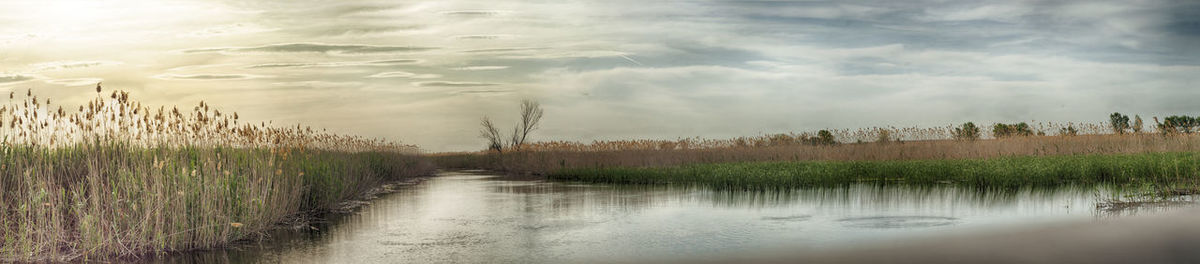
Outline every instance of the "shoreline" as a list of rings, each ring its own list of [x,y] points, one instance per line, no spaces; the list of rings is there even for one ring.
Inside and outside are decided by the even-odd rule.
[[[276,223],[273,228],[261,231],[263,235],[256,237],[249,237],[232,241],[225,245],[217,247],[191,249],[176,251],[156,252],[133,256],[118,257],[114,259],[134,262],[142,262],[187,255],[192,253],[226,249],[246,249],[263,242],[268,242],[275,238],[269,234],[275,232],[300,232],[306,229],[318,230],[315,224],[326,222],[331,219],[352,214],[374,203],[371,202],[409,187],[416,186],[437,175],[436,172],[429,175],[417,176],[381,184],[355,198],[341,202],[337,208],[314,210],[298,213]]]

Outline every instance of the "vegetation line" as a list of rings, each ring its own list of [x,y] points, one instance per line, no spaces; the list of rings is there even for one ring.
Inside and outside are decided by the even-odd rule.
[[[944,184],[948,183],[979,187],[1002,188],[1029,186],[1054,186],[1068,184],[1123,183],[1145,182],[1170,184],[1184,182],[1196,182],[1200,177],[1200,154],[1193,152],[1163,153],[1005,157],[984,159],[875,161],[744,162],[701,164],[651,168],[619,167],[593,168],[573,168],[558,170],[549,174],[552,179],[574,181],[633,184],[652,184],[673,183],[698,184],[717,188],[760,189],[842,185],[861,182],[900,182],[908,184]]]
[[[1195,171],[1180,171],[1197,165],[1190,153],[1200,153],[1199,119],[1186,116],[1170,116],[1161,121],[1155,116],[1149,130],[1141,117],[1113,113],[1102,123],[997,123],[987,128],[968,122],[955,126],[924,128],[879,127],[855,130],[821,130],[814,133],[789,133],[727,139],[629,140],[578,142],[526,142],[513,140],[507,149],[501,149],[499,133],[485,117],[481,135],[490,142],[488,151],[436,154],[431,157],[440,166],[448,168],[494,170],[508,173],[548,175],[558,179],[624,183],[701,183],[718,187],[776,188],[868,181],[900,181],[914,183],[954,182],[976,185],[1006,186],[1115,181],[1119,182],[1140,179],[1177,182],[1195,177]]]

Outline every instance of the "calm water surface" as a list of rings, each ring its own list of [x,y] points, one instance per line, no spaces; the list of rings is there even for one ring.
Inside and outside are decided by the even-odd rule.
[[[1048,222],[1105,218],[1109,216],[1095,210],[1095,203],[1106,196],[1101,188],[1089,187],[987,191],[955,187],[912,187],[861,185],[839,188],[802,189],[784,192],[716,191],[703,188],[672,186],[613,186],[509,179],[480,172],[443,172],[437,177],[380,198],[358,212],[333,219],[316,230],[277,232],[272,240],[232,249],[190,253],[153,261],[162,263],[231,262],[312,263],[543,263],[634,260],[647,257],[696,256],[706,254],[734,254],[751,250],[785,247],[816,250],[890,241]]]

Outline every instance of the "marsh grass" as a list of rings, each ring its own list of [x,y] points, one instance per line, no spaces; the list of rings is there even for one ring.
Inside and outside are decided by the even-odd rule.
[[[789,162],[749,162],[694,164],[681,166],[640,168],[619,167],[562,169],[548,174],[551,179],[592,182],[646,184],[697,184],[720,189],[763,189],[842,185],[852,183],[899,183],[923,185],[938,184],[952,184],[988,188],[1017,188],[1029,186],[1042,186],[1046,187],[1079,184],[1179,183],[1200,179],[1200,154],[1188,152],[1167,153],[1068,155],[1035,157],[1031,156],[976,159],[904,160],[880,161],[811,161]]]
[[[302,127],[279,128],[263,124],[239,124],[237,114],[224,114],[202,102],[190,112],[160,108],[157,112],[134,101],[124,91],[102,96],[97,86],[98,98],[72,112],[39,100],[29,92],[20,101],[11,93],[9,104],[1,107],[0,152],[0,243],[0,261],[57,261],[105,259],[220,246],[239,239],[255,238],[289,216],[308,211],[332,209],[338,203],[358,195],[380,183],[430,173],[432,168],[415,147],[356,137],[329,134]]]
[[[740,189],[783,188],[840,185],[861,182],[925,184],[954,184],[1001,188],[1101,183],[1125,184],[1146,183],[1166,190],[1170,185],[1198,186],[1196,167],[1200,165],[1195,155],[1200,149],[1200,136],[1186,133],[1164,133],[1152,130],[1141,133],[1113,133],[1109,125],[1076,123],[1058,124],[1038,123],[1021,127],[1029,133],[996,137],[996,131],[987,131],[981,139],[956,137],[952,126],[937,128],[871,128],[855,130],[833,130],[839,144],[812,144],[813,133],[767,135],[726,139],[706,139],[599,141],[588,144],[565,142],[536,143],[519,151],[500,153],[443,153],[432,156],[441,167],[492,170],[510,173],[545,175],[555,179],[594,182],[646,184],[671,183],[699,184],[717,188]],[[1060,131],[1059,135],[1046,135],[1045,131]]]
[[[532,150],[502,153],[455,153],[434,155],[433,159],[442,167],[497,170],[511,173],[547,175],[562,169],[623,167],[665,167],[697,164],[743,162],[854,161],[947,160],[981,159],[1032,156],[1131,154],[1200,151],[1200,137],[1188,134],[1169,135],[1145,133],[1133,134],[1098,134],[1071,136],[1033,136],[978,140],[954,140],[948,139],[919,141],[848,143],[833,145],[817,145],[795,144],[757,146],[723,146],[704,148],[689,148],[647,149],[643,148],[591,150]]]

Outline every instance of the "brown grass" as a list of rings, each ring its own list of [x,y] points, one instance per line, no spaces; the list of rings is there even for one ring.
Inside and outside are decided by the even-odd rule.
[[[969,141],[949,140],[949,134],[941,134],[943,139],[914,140],[895,142],[844,143],[830,146],[799,144],[795,137],[785,140],[770,136],[721,140],[690,139],[677,141],[611,141],[588,144],[557,142],[535,144],[524,151],[501,154],[479,152],[473,153],[445,153],[434,155],[436,162],[443,167],[488,169],[518,173],[546,174],[558,169],[569,168],[622,167],[659,167],[703,163],[774,161],[802,161],[823,160],[846,161],[883,160],[972,159],[999,157],[1092,154],[1119,154],[1192,151],[1200,150],[1200,137],[1185,134],[1165,135],[1157,133],[1123,134],[1099,134],[1104,130],[1095,129],[1092,134],[1073,136],[1033,136]],[[863,137],[878,137],[863,132]],[[902,133],[891,132],[893,138]],[[900,138],[913,138],[911,134]]]
[[[10,93],[10,103],[0,106],[0,247],[0,261],[62,261],[135,256],[146,254],[220,246],[235,240],[253,237],[291,215],[312,210],[327,210],[384,182],[432,173],[432,168],[415,147],[380,140],[326,133],[303,127],[275,127],[265,123],[241,124],[237,113],[222,112],[202,101],[190,111],[164,107],[150,108],[130,99],[128,93],[116,91],[103,95],[97,86],[98,98],[78,107],[52,106],[49,99],[40,100],[29,91],[24,97]]]

